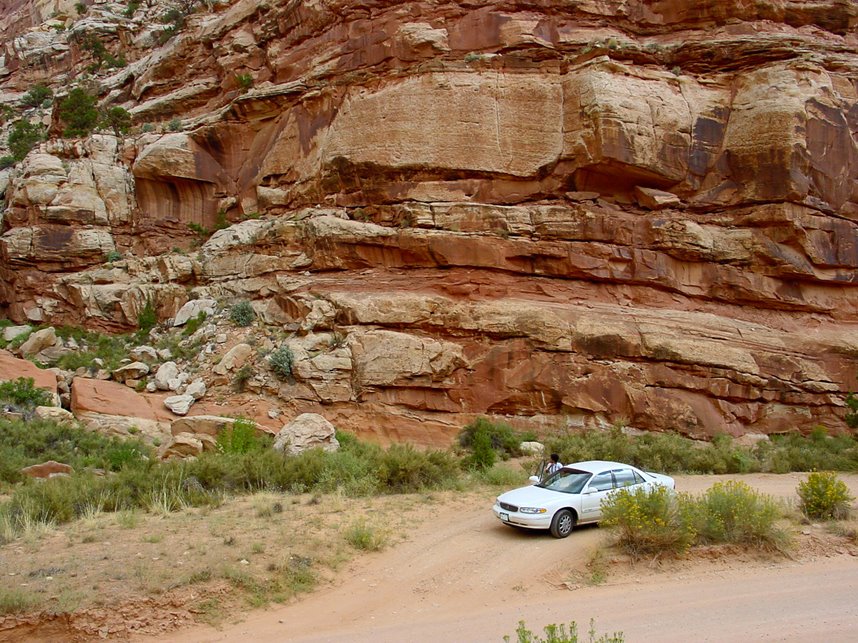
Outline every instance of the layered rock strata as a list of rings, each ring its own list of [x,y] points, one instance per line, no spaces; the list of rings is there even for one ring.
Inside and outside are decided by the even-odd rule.
[[[674,430],[695,436],[845,428],[843,396],[855,386],[858,326],[858,8],[848,1],[562,2],[255,2],[240,0],[189,16],[186,29],[159,47],[152,7],[128,19],[109,1],[51,33],[32,2],[14,2],[0,12],[5,48],[0,69],[0,97],[17,97],[35,79],[78,78],[88,55],[68,33],[97,31],[113,54],[124,53],[129,65],[96,74],[102,103],[127,107],[140,130],[122,140],[104,133],[79,141],[51,140],[33,152],[9,174],[0,251],[0,297],[12,320],[77,324],[115,331],[132,327],[147,301],[154,303],[162,320],[174,316],[190,297],[251,301],[261,321],[282,326],[295,357],[294,380],[280,385],[269,377],[259,390],[297,413],[319,412],[342,428],[387,439],[444,444],[470,419],[483,413],[542,430],[623,422],[648,430]],[[40,114],[58,131],[57,109]],[[196,232],[229,226],[200,241]],[[62,53],[47,60],[45,47]]]

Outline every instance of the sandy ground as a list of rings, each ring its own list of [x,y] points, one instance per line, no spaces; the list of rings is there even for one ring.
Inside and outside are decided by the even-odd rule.
[[[245,621],[217,629],[207,626],[138,641],[208,642],[341,641],[373,643],[411,641],[497,641],[514,633],[519,619],[537,633],[547,624],[576,621],[585,633],[592,617],[599,633],[622,631],[627,641],[845,641],[858,639],[858,546],[831,547],[823,527],[810,525],[801,529],[802,548],[791,558],[754,557],[746,553],[653,564],[609,564],[606,581],[598,586],[587,582],[588,565],[607,532],[596,527],[578,529],[566,540],[556,540],[543,533],[516,531],[497,522],[487,505],[478,507],[464,501],[437,506],[406,542],[380,553],[363,558],[345,570],[339,583],[294,604],[250,613]],[[737,477],[768,494],[791,499],[803,474],[731,476],[678,476],[679,490],[701,492],[716,480]],[[842,477],[858,497],[858,475],[843,475]]]

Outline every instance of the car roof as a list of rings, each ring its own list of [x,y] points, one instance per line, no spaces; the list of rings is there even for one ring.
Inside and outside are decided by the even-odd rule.
[[[594,474],[600,473],[608,470],[621,469],[636,469],[631,465],[612,461],[596,460],[577,462],[564,465],[563,469],[574,469]]]

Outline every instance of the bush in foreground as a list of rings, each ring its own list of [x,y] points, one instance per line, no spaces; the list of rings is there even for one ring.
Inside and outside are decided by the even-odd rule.
[[[686,501],[669,489],[658,486],[651,491],[641,488],[633,489],[621,489],[607,499],[602,506],[604,526],[616,528],[618,536],[618,545],[625,551],[636,558],[644,556],[665,554],[674,555],[682,554],[694,543],[695,535]]]
[[[692,545],[730,543],[764,550],[785,552],[791,541],[789,533],[777,524],[784,514],[774,499],[754,491],[744,482],[730,481],[716,484],[699,498],[684,494],[677,494],[661,486],[649,492],[644,489],[621,489],[603,503],[603,525],[617,529],[617,545],[634,557],[683,554]]]
[[[524,621],[520,621],[516,630],[516,642],[521,643],[577,643],[586,641],[588,643],[621,643],[625,640],[622,632],[615,632],[610,635],[605,634],[597,637],[593,620],[591,618],[590,625],[586,640],[579,638],[577,623],[572,620],[567,631],[565,624],[551,624],[544,627],[545,639],[527,628]],[[511,640],[509,636],[504,636],[503,640],[507,643]]]
[[[715,484],[694,502],[695,529],[698,543],[731,543],[750,546],[760,549],[783,551],[789,543],[789,534],[777,525],[783,514],[782,510],[772,498],[754,490],[744,482],[736,481],[726,481]]]
[[[849,516],[850,503],[853,499],[846,484],[833,473],[829,472],[815,472],[810,474],[806,480],[799,483],[797,490],[800,500],[800,509],[810,519],[843,519]]]

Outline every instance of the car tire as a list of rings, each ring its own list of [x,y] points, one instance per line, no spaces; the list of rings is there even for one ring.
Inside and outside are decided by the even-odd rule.
[[[551,522],[550,531],[551,535],[556,538],[565,538],[572,532],[576,524],[576,520],[573,512],[567,509],[562,509],[555,514]]]

